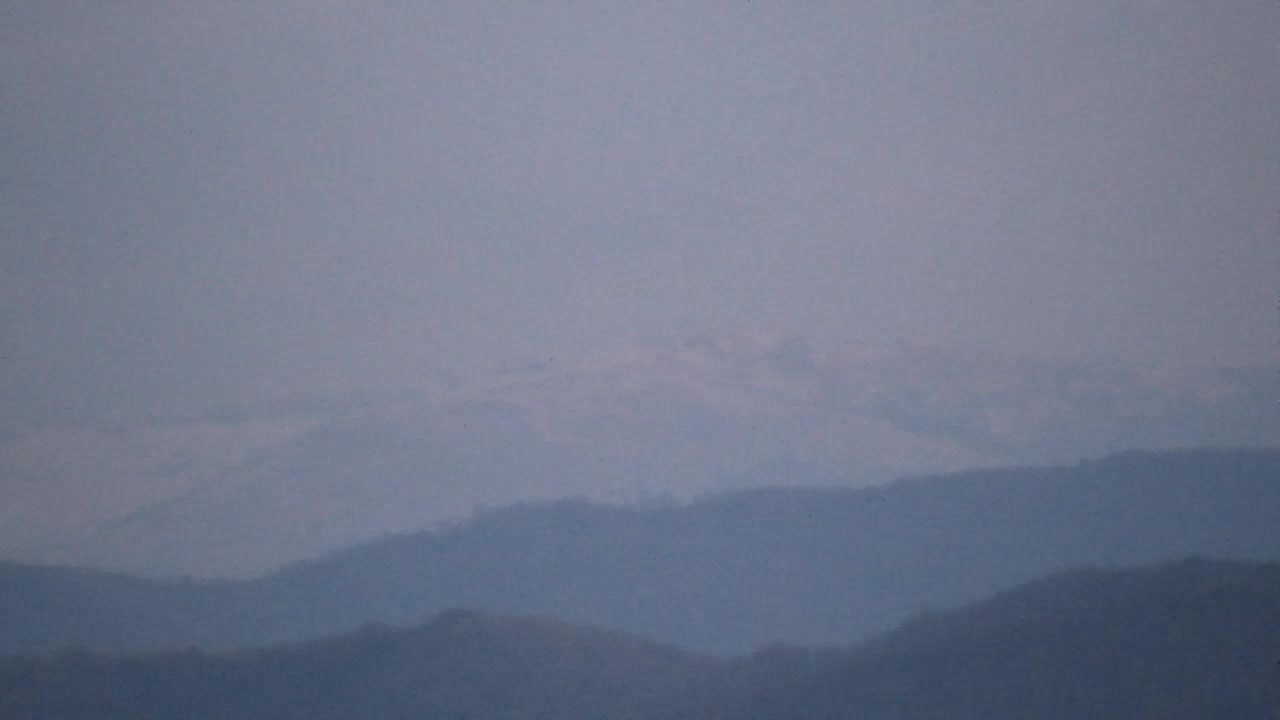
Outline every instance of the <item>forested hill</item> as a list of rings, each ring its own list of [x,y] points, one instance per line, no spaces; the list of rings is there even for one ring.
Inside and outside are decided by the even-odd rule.
[[[347,631],[369,622],[412,626],[449,607],[470,607],[499,613],[544,615],[617,628],[704,651],[741,654],[775,641],[809,644],[847,643],[879,633],[921,610],[955,607],[1054,571],[1085,565],[1141,565],[1194,556],[1255,561],[1280,560],[1280,449],[1125,454],[1068,467],[979,471],[907,480],[868,489],[777,489],[735,493],[676,507],[621,509],[576,502],[520,507],[489,513],[451,531],[401,536],[347,550],[252,582],[151,582],[94,573],[14,566],[0,567],[0,652],[29,654],[71,645],[110,650],[196,646],[216,648],[257,645]]]
[[[1187,561],[1146,569],[1072,572],[1037,581],[961,610],[923,616],[859,648],[816,652],[776,647],[739,660],[715,660],[618,633],[535,619],[510,619],[467,611],[447,611],[425,626],[408,629],[367,628],[347,636],[268,649],[214,655],[191,651],[107,658],[73,650],[41,659],[0,659],[0,720],[55,717],[70,720],[237,718],[241,720],[420,717],[484,720],[716,720],[1008,718],[1157,717],[1163,720],[1269,717],[1278,709],[1277,662],[1280,657],[1280,566]]]
[[[736,693],[703,717],[745,720],[798,720],[802,718],[917,719],[957,720],[1028,717],[1049,720],[1094,717],[1204,720],[1275,717],[1280,711],[1280,565],[1235,565],[1194,560],[1141,571],[1095,571],[1066,573],[1024,586],[960,611],[921,618],[823,668],[782,687]]]
[[[652,715],[697,690],[720,670],[715,661],[602,629],[589,629],[541,619],[509,619],[468,611],[446,611],[424,627],[396,630],[372,626],[345,637],[220,656],[181,651],[110,659],[71,650],[43,660],[0,660],[0,717],[112,720],[216,718],[298,720],[417,717],[441,718],[618,719]]]

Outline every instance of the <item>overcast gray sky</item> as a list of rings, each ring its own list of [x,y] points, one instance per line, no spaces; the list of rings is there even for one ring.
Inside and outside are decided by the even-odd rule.
[[[807,337],[952,343],[1061,357],[1083,355],[1222,364],[1275,363],[1280,266],[1280,5],[1272,0],[885,2],[199,2],[0,1],[0,403],[8,426],[184,409],[278,393],[414,383],[425,376],[745,326]]]

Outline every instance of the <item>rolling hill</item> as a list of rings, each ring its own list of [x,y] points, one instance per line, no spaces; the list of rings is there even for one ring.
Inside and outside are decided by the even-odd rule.
[[[1280,708],[1280,565],[1235,565],[1194,560],[1134,571],[1080,571],[1061,574],[1002,593],[989,601],[957,611],[919,619],[786,686],[740,693],[701,716],[711,718],[788,720],[794,718],[929,719],[1126,717],[1198,720],[1272,717]]]
[[[616,718],[620,719],[652,714],[667,698],[687,695],[717,667],[710,660],[605,630],[581,628],[549,620],[501,618],[468,611],[447,611],[423,627],[394,631],[373,626],[344,637],[276,648],[222,655],[182,652],[110,659],[72,652],[37,661],[0,661],[0,718],[46,717],[111,719],[162,718],[345,718],[433,717],[442,718]]]
[[[390,533],[436,530],[470,516],[476,508],[581,496],[603,503],[648,501],[668,495],[680,500],[763,486],[867,486],[901,477],[982,467],[1057,464],[1124,450],[1260,445],[1280,438],[1280,378],[1272,368],[1222,369],[1097,362],[1049,362],[1021,356],[909,345],[811,344],[802,338],[724,333],[692,337],[679,346],[633,346],[602,356],[544,358],[480,372],[467,380],[424,379],[421,386],[329,396],[302,396],[123,425],[34,428],[0,442],[0,558],[35,564],[67,564],[159,577],[246,578]]]
[[[924,615],[860,647],[819,651],[776,647],[734,660],[715,660],[619,633],[540,619],[513,619],[462,610],[446,611],[424,626],[397,630],[373,626],[344,636],[275,648],[216,654],[189,651],[107,658],[73,650],[45,658],[0,660],[0,719],[235,718],[241,719],[433,717],[478,720],[648,720],[789,718],[860,719],[1149,717],[1175,720],[1268,717],[1278,708],[1276,664],[1280,654],[1280,566],[1191,560],[1142,569],[1073,571],[1038,580],[953,612]]]
[[[497,613],[548,615],[574,622],[614,627],[702,651],[726,654],[747,652],[775,641],[808,644],[849,643],[884,631],[920,611],[955,607],[1048,573],[1083,565],[1132,566],[1194,556],[1251,561],[1280,560],[1280,450],[1241,450],[1123,454],[1070,467],[984,471],[911,479],[869,489],[780,489],[733,493],[683,505],[643,508],[604,507],[583,502],[522,506],[492,512],[450,530],[397,536],[316,559],[254,581],[155,581],[85,571],[0,565],[0,650],[8,654],[42,652],[70,645],[113,651],[197,646],[217,649],[295,640],[348,631],[369,622],[412,626],[449,607],[468,607]]]

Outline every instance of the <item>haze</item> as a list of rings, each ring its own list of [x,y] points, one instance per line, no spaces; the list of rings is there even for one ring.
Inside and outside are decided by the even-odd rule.
[[[250,575],[353,543],[467,517],[477,506],[569,497],[630,501],[770,485],[863,485],[912,474],[1026,463],[1069,463],[1122,450],[1273,444],[1280,437],[1277,304],[1280,165],[1280,7],[1273,2],[1087,2],[663,3],[168,3],[11,0],[0,4],[0,557],[164,574]]]
[[[183,4],[9,1],[0,24],[0,344],[0,397],[6,428],[170,413],[294,392],[413,385],[477,371],[743,327],[808,337],[959,345],[1057,357],[1108,357],[1218,365],[1265,364],[1275,360],[1280,101],[1276,45],[1280,15],[1274,3],[815,3],[785,8],[768,3],[227,3]]]

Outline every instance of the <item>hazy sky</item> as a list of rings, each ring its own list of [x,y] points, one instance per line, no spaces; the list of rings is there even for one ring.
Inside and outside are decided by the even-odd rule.
[[[1280,336],[1280,4],[1270,0],[885,2],[199,2],[0,0],[0,411],[5,427],[183,409],[286,392],[395,385],[427,376],[744,326],[808,337],[952,343],[1055,356],[1103,356],[1225,364],[1275,363]]]

